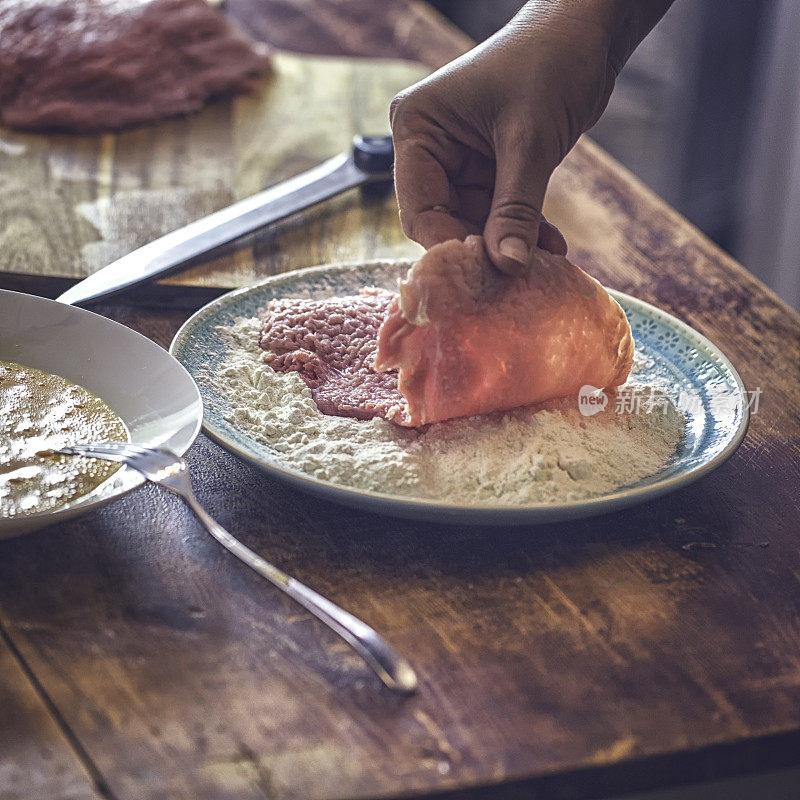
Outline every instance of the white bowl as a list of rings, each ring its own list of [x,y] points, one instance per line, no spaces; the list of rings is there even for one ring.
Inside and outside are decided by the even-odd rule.
[[[0,360],[18,363],[61,376],[88,389],[109,404],[125,423],[134,442],[147,446],[166,446],[182,456],[196,438],[202,422],[202,402],[198,389],[188,372],[167,352],[150,340],[126,327],[89,311],[31,295],[0,290]],[[142,483],[144,479],[130,468],[124,467],[93,491],[53,511],[0,519],[0,539],[21,534],[70,518],[118,497]]]

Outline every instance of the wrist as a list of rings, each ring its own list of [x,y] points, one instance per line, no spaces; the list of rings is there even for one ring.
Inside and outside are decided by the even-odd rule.
[[[603,49],[609,65],[617,75],[632,53],[670,6],[673,0],[529,0],[508,26],[522,33],[535,30],[544,25],[553,30],[560,30],[569,35],[573,35],[577,25],[585,31],[593,31],[596,38],[596,44]]]

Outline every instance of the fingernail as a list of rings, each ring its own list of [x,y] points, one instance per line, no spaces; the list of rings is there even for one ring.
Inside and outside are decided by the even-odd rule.
[[[528,264],[529,250],[527,243],[519,237],[511,236],[502,239],[499,244],[499,252],[504,256],[512,259],[522,264]]]

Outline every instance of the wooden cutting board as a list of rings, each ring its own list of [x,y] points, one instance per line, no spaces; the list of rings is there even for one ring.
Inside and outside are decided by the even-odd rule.
[[[273,72],[253,94],[214,103],[199,114],[121,133],[98,136],[29,135],[0,128],[0,272],[66,278],[82,278],[133,249],[169,231],[311,167],[348,148],[354,134],[388,134],[388,108],[393,95],[429,72],[423,65],[397,60],[375,60],[276,53]],[[317,263],[385,257],[413,257],[422,251],[401,234],[394,197],[388,192],[376,196],[355,190],[243,239],[213,259],[206,258],[164,281],[179,285],[229,288],[248,284],[264,276]]]

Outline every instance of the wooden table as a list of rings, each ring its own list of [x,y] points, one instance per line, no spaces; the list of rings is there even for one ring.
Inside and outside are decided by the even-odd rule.
[[[249,545],[373,625],[413,661],[422,681],[419,694],[403,700],[389,695],[334,636],[222,551],[196,524],[177,499],[148,487],[76,521],[0,544],[0,798],[205,799],[391,797],[436,793],[439,798],[585,798],[800,763],[800,421],[800,318],[590,142],[583,141],[554,179],[548,212],[565,229],[575,259],[606,283],[658,304],[703,332],[730,356],[749,388],[763,391],[746,440],[730,461],[707,478],[664,498],[607,517],[538,528],[459,528],[413,523],[354,512],[296,492],[236,459],[202,436],[187,455],[202,504]],[[465,40],[417,6],[396,2],[366,7],[351,0],[310,4],[294,0],[259,0],[283,22],[270,30],[252,0],[229,0],[231,9],[261,31],[310,48],[308,13],[330,51],[361,52],[380,30],[380,52],[442,63],[463,48]],[[154,292],[149,305],[105,304],[95,309],[166,345],[201,296],[187,292],[183,308],[164,308]],[[48,286],[25,278],[24,288],[46,294]],[[19,287],[21,279],[5,276],[2,285]]]

